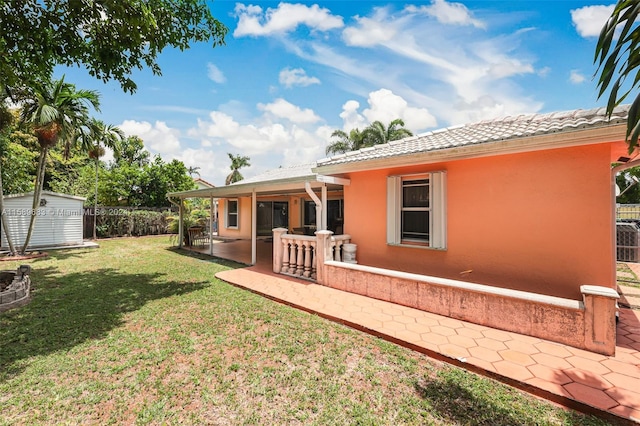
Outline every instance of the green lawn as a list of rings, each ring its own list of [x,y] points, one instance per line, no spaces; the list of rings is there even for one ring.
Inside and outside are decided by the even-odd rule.
[[[215,279],[214,273],[240,265],[194,257],[171,248],[167,236],[101,241],[101,248],[50,252],[48,257],[23,263],[32,264],[33,301],[24,307],[0,314],[0,425],[33,424],[300,424],[343,425],[454,424],[485,425],[606,424],[598,420],[565,410],[498,383],[430,359],[425,356],[365,334],[279,304]],[[1,269],[15,269],[17,262],[3,262]]]

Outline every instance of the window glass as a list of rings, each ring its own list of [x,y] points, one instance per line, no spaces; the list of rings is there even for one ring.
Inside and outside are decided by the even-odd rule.
[[[403,207],[429,207],[429,183],[428,179],[424,179],[420,180],[403,180]]]
[[[402,232],[402,239],[410,240],[429,241],[429,211],[402,211],[402,222],[401,226]]]
[[[238,200],[227,200],[227,227],[232,228],[238,228]]]

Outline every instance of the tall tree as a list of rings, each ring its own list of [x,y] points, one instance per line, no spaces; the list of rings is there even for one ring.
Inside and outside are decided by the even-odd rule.
[[[326,155],[344,153],[361,149],[361,148],[366,147],[365,140],[365,133],[354,127],[348,134],[345,131],[337,129],[331,134],[331,138],[337,138],[326,147]]]
[[[116,1],[100,0],[87,1],[71,0],[3,0],[0,11],[0,86],[18,87],[30,86],[32,82],[47,81],[56,65],[84,66],[92,76],[104,81],[117,80],[125,91],[132,92],[136,91],[136,84],[130,77],[133,70],[149,67],[154,74],[160,75],[161,71],[156,58],[167,46],[187,50],[192,42],[212,41],[214,47],[223,44],[228,29],[212,16],[205,0],[120,0]]]
[[[342,130],[336,130],[331,134],[331,138],[337,138],[326,147],[326,155],[344,153],[349,152],[399,139],[414,135],[411,131],[405,128],[404,120],[399,119],[393,119],[387,127],[381,121],[375,121],[368,126],[363,130],[356,128],[351,130],[348,134]]]
[[[188,173],[192,178],[195,173],[199,178],[200,176],[200,171],[199,173],[200,167],[196,166],[191,166],[189,167],[188,168]]]
[[[409,136],[413,136],[413,133],[409,130],[405,128],[405,124],[403,120],[398,118],[391,121],[387,127],[380,121],[374,121],[364,131],[366,141],[368,146],[387,143],[391,141],[398,140]]]
[[[602,29],[596,46],[594,62],[598,64],[599,80],[598,78],[599,98],[609,89],[609,95],[606,110],[610,116],[613,112],[614,108],[622,103],[633,90],[637,90],[640,85],[640,35],[640,28],[635,23],[640,12],[640,3],[636,0],[619,0],[607,22]],[[640,94],[637,94],[630,108],[628,115],[626,138],[630,153],[638,144],[638,139],[640,135]]]
[[[244,178],[240,172],[239,169],[243,167],[250,167],[250,162],[249,164],[250,158],[247,156],[235,155],[228,153],[231,163],[230,167],[232,171],[225,179],[225,185],[229,185],[229,184],[243,180]]]
[[[98,110],[99,106],[99,98],[97,92],[86,90],[76,90],[74,85],[64,82],[64,78],[59,80],[35,85],[22,100],[23,104],[21,117],[23,124],[30,125],[38,141],[40,152],[36,175],[32,211],[29,228],[21,252],[26,252],[29,243],[34,229],[36,217],[35,212],[39,206],[44,180],[47,157],[50,150],[61,141],[67,146],[75,143],[80,134],[80,129],[89,124],[89,105]]]
[[[120,149],[116,152],[114,152],[114,158],[117,165],[129,164],[141,167],[150,163],[150,155],[149,151],[145,149],[143,140],[137,136],[130,136],[121,141]]]
[[[93,239],[97,239],[97,229],[96,231],[97,219],[98,192],[99,166],[100,157],[104,156],[105,152],[105,148],[110,148],[115,152],[119,151],[120,143],[125,137],[124,132],[118,127],[111,125],[106,125],[103,121],[93,118],[88,125],[87,137],[91,138],[92,144],[88,151],[89,157],[95,161],[95,187],[93,233]]]

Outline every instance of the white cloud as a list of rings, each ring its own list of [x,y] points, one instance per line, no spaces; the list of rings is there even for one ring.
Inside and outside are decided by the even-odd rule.
[[[577,70],[571,70],[570,73],[569,79],[571,83],[575,84],[579,84],[583,83],[586,79],[586,77],[581,73]]]
[[[168,127],[166,123],[161,121],[157,121],[153,124],[145,121],[141,122],[130,120],[126,120],[119,126],[127,137],[135,135],[140,137],[144,141],[144,145],[153,153],[162,155],[163,159],[167,156],[170,156],[181,151],[180,134],[179,130]]]
[[[200,148],[184,148],[179,140],[181,132],[168,126],[163,122],[157,122],[153,125],[148,122],[140,122],[126,119],[119,127],[124,131],[127,136],[138,136],[143,140],[145,148],[153,155],[159,154],[166,163],[176,159],[181,161],[188,167],[200,167],[199,171],[202,177],[209,181],[222,183],[228,172],[228,159],[226,152],[221,156],[220,151],[210,149],[211,142],[204,140]],[[233,133],[233,126],[223,126],[223,133]],[[107,162],[110,158],[106,156],[102,159]]]
[[[339,116],[343,119],[343,127],[345,131],[349,131],[355,128],[362,128],[367,126],[368,124],[366,120],[358,111],[360,104],[354,100],[350,100],[345,103],[342,107],[342,111]]]
[[[606,23],[614,9],[615,5],[598,5],[594,6],[587,6],[569,11],[571,14],[572,21],[579,35],[583,37],[598,37],[602,28]]]
[[[435,117],[425,108],[410,107],[406,100],[387,89],[380,89],[369,94],[368,102],[369,108],[365,109],[362,114],[370,123],[374,121],[380,121],[386,125],[393,120],[399,118],[405,122],[405,127],[415,133],[428,128],[436,126],[437,123]]]
[[[286,119],[293,123],[314,123],[322,119],[315,114],[313,110],[307,108],[303,109],[281,98],[278,98],[273,103],[265,104],[258,104],[258,109],[269,113],[278,118]]]
[[[221,70],[215,65],[211,63],[207,63],[207,72],[208,78],[216,83],[224,83],[226,80],[226,78]]]
[[[431,5],[418,7],[410,5],[406,9],[407,11],[417,13],[423,13],[433,17],[440,23],[450,25],[470,25],[479,28],[485,28],[486,24],[479,20],[473,18],[467,7],[463,3],[448,2],[444,0],[433,0]]]
[[[549,67],[543,67],[537,71],[537,75],[544,78],[548,76],[550,74],[551,70],[551,68]]]
[[[279,82],[283,85],[288,88],[295,86],[301,86],[305,87],[314,84],[320,84],[320,80],[315,77],[311,77],[307,76],[305,70],[301,68],[297,68],[293,69],[289,68],[285,68],[279,72]]]
[[[352,46],[368,47],[383,43],[393,38],[397,31],[396,25],[389,25],[389,22],[384,22],[387,15],[386,9],[380,8],[376,9],[372,18],[364,17],[355,17],[358,26],[353,27],[349,27],[344,30],[342,34],[343,39],[347,45]]]
[[[356,23],[343,31],[344,46],[317,38],[311,41],[285,37],[280,39],[288,50],[305,60],[317,63],[336,71],[336,79],[344,89],[362,98],[379,88],[386,88],[409,103],[427,108],[432,120],[435,114],[443,125],[458,124],[478,119],[492,118],[491,114],[518,114],[538,111],[543,105],[524,93],[522,88],[512,77],[537,73],[533,63],[537,58],[520,47],[535,29],[530,27],[503,34],[483,30],[489,25],[473,19],[472,12],[455,3],[433,2],[430,10],[409,6],[395,13],[391,7],[377,8],[367,17],[356,17]],[[358,127],[359,121],[356,114],[343,121],[345,127]],[[452,13],[448,19],[438,12],[449,7],[459,15]],[[450,23],[466,24],[466,29],[452,28]],[[430,18],[437,15],[439,21]],[[422,116],[423,123],[429,121]]]
[[[342,17],[333,15],[327,8],[320,8],[317,4],[310,6],[300,4],[280,3],[277,8],[267,8],[265,12],[261,7],[252,5],[248,6],[238,3],[235,8],[235,14],[239,19],[238,24],[233,34],[235,37],[250,36],[266,36],[274,34],[284,34],[294,30],[300,25],[305,25],[313,31],[327,31],[333,29],[340,28],[344,25]]]

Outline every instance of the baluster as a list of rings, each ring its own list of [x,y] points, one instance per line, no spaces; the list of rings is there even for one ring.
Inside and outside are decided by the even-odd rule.
[[[301,277],[304,271],[304,251],[302,243],[302,241],[298,241],[297,248],[297,260],[296,264],[297,268],[295,272],[296,276],[297,275]]]
[[[307,278],[311,277],[311,242],[309,241],[305,241],[304,244],[304,271],[303,276]]]
[[[311,275],[310,277],[314,280],[316,279],[317,275],[317,246],[315,242],[312,245],[312,250],[311,254],[312,258],[311,265]]]
[[[289,266],[288,273],[290,274],[294,274],[296,270],[296,242],[293,238],[290,242]]]
[[[282,266],[281,273],[288,273],[289,271],[289,241],[284,239],[282,240],[283,246]]]
[[[338,240],[335,242],[334,255],[334,260],[340,262],[341,260],[341,252],[342,240]]]

